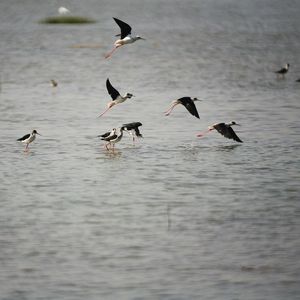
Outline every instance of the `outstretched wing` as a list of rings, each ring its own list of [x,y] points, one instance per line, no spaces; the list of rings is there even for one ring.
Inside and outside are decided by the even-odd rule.
[[[243,142],[236,134],[232,128],[224,123],[221,123],[214,125],[214,128],[221,134],[225,137],[229,139],[232,139],[238,142]]]
[[[109,80],[110,79],[107,79],[106,84],[106,85],[108,92],[111,96],[114,101],[120,94],[111,84]]]
[[[123,124],[122,127],[123,127],[127,130],[131,130],[140,126],[142,126],[142,123],[138,122],[130,122],[132,123]]]
[[[184,97],[177,100],[180,101],[192,115],[199,119],[200,119],[200,116],[199,115],[196,107],[193,100],[189,97]]]
[[[121,39],[123,39],[127,36],[131,34],[131,30],[132,30],[131,26],[124,22],[116,18],[113,18],[120,28],[121,32]]]
[[[23,141],[29,138],[30,136],[30,134],[27,134],[25,135],[21,138],[17,139],[17,141]]]

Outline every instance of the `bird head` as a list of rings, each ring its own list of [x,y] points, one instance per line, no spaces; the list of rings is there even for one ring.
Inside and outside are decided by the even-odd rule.
[[[196,101],[201,101],[203,100],[196,98],[191,99],[195,102]]]
[[[146,40],[146,39],[139,36],[136,36],[136,40]]]
[[[233,121],[231,122],[230,123],[231,127],[233,125],[242,126],[234,121]]]
[[[34,131],[33,129],[32,134],[36,134],[40,135],[35,129]]]
[[[127,93],[126,96],[128,99],[132,98],[134,95],[130,93]]]

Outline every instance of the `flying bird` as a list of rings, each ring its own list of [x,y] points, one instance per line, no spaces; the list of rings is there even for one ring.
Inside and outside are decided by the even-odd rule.
[[[116,18],[113,18],[119,27],[120,27],[121,33],[116,36],[120,36],[120,39],[116,40],[114,44],[114,48],[108,53],[105,56],[106,59],[110,57],[116,49],[124,45],[133,43],[137,41],[138,40],[145,40],[145,39],[137,35],[138,36],[131,36],[131,32],[132,30],[131,26],[124,22]]]
[[[111,108],[115,105],[123,102],[133,97],[134,96],[130,93],[128,93],[124,96],[121,96],[119,92],[112,86],[109,80],[107,78],[106,85],[108,92],[112,98],[112,102],[111,100],[107,105],[107,109],[102,113],[98,116],[100,117],[103,115]]]
[[[233,125],[241,126],[234,121],[231,122],[227,124],[225,123],[217,123],[211,126],[209,126],[208,130],[204,132],[198,134],[197,136],[200,137],[204,136],[207,133],[213,130],[216,130],[225,137],[229,139],[232,139],[238,142],[243,143],[243,142],[236,134],[232,128]]]
[[[278,74],[277,75],[278,77],[280,74],[283,79],[285,75],[288,71],[290,66],[290,65],[288,62],[284,67],[274,73]]]
[[[194,103],[196,101],[201,101],[200,99],[187,97],[183,97],[173,101],[170,108],[165,112],[165,115],[168,116],[172,111],[176,105],[181,104],[194,116],[199,119],[200,119],[197,109]]]
[[[131,135],[132,135],[133,141],[133,142],[135,141],[135,137],[142,137],[142,134],[140,132],[138,127],[142,126],[142,123],[138,122],[133,122],[131,123],[123,124],[122,127],[126,131]]]
[[[41,135],[35,130],[33,130],[31,134],[27,134],[22,137],[16,140],[21,142],[25,144],[26,144],[26,146],[24,150],[25,151],[29,150],[28,149],[29,144],[33,142],[35,140],[36,136],[36,134]]]

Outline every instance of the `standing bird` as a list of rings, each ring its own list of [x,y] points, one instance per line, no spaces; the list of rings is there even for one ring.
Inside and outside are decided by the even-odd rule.
[[[216,130],[225,137],[229,139],[232,139],[238,142],[243,143],[243,141],[238,137],[234,131],[231,126],[235,125],[239,126],[241,125],[236,123],[236,122],[233,121],[227,124],[225,123],[217,123],[209,127],[207,131],[200,133],[196,136],[200,137],[204,136],[207,133],[215,129]]]
[[[176,105],[181,104],[185,106],[185,107],[190,113],[191,114],[197,118],[200,119],[197,109],[194,103],[196,101],[201,101],[200,99],[187,97],[183,97],[179,99],[173,101],[171,106],[165,113],[166,116],[168,116],[172,111]]]
[[[109,149],[109,147],[107,147],[112,145],[112,149],[114,153],[114,145],[119,142],[122,138],[123,136],[123,132],[124,128],[122,127],[121,126],[119,134],[117,134],[116,129],[113,129],[114,133],[113,134],[108,136],[102,139],[108,142],[105,146],[108,151]]]
[[[116,130],[114,127],[112,130],[105,133],[101,135],[96,136],[99,137],[101,137],[101,140],[105,140],[106,138],[116,134]]]
[[[61,16],[62,15],[70,14],[70,10],[66,9],[68,8],[63,7],[59,7],[58,12]]]
[[[290,65],[288,62],[284,67],[274,73],[278,74],[277,75],[278,77],[280,74],[283,79],[285,75],[288,71],[290,66]]]
[[[115,105],[123,102],[133,97],[133,95],[129,93],[127,93],[123,98],[120,94],[111,84],[109,80],[110,79],[107,79],[106,84],[107,89],[109,94],[111,95],[112,99],[107,105],[107,109],[102,113],[98,116],[100,117],[103,115],[111,108]]]
[[[141,133],[140,132],[138,127],[142,126],[142,123],[138,122],[133,122],[131,123],[123,124],[122,127],[126,131],[130,134],[132,135],[133,141],[133,142],[135,141],[135,137],[143,137]]]
[[[41,135],[35,130],[33,130],[31,134],[27,134],[22,137],[18,139],[17,140],[17,141],[21,141],[21,142],[26,144],[26,146],[24,150],[25,151],[29,150],[28,149],[29,144],[35,140],[36,136],[36,134]]]
[[[52,87],[57,87],[58,83],[54,80],[52,79],[50,80]]]
[[[121,33],[116,36],[120,36],[120,39],[116,40],[114,44],[114,48],[107,54],[105,56],[106,59],[110,57],[116,49],[126,44],[130,44],[135,42],[138,40],[145,40],[145,39],[139,36],[131,36],[131,30],[132,30],[131,26],[124,22],[116,18],[113,18],[120,28],[121,32]]]

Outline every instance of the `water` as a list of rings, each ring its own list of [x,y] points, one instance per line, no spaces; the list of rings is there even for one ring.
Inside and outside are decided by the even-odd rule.
[[[54,26],[37,24],[41,18],[55,14],[62,3],[30,0],[26,1],[0,1],[1,64],[0,173],[0,300],[47,299],[256,299],[299,299],[300,285],[299,246],[299,134],[299,100],[300,84],[294,81],[300,77],[300,35],[300,1],[249,1],[245,0],[129,1],[69,1],[62,4],[76,14],[95,18],[98,23],[81,26]],[[141,133],[145,136],[133,146],[129,136],[125,136],[114,154],[107,153],[96,136],[125,122],[142,121]],[[118,29],[112,18],[117,17],[133,25],[136,32],[147,39],[117,50],[109,61],[102,58],[110,50]],[[214,132],[201,139],[195,135],[213,123],[233,121],[243,124],[236,131],[244,143],[238,144]],[[137,96],[114,108],[101,119],[95,117],[103,111],[109,98],[105,86],[107,76],[122,93],[131,92]],[[201,120],[191,117],[183,107],[177,107],[168,118],[163,115],[172,100],[186,95],[205,99],[197,104]],[[36,128],[41,133],[26,154],[16,139]],[[292,65],[285,80],[278,80],[273,72],[287,62]],[[57,90],[50,86],[50,78],[58,81]]]

